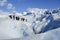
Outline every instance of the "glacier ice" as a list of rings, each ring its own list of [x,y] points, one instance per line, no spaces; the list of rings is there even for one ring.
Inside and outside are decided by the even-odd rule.
[[[30,36],[22,38],[18,38],[8,39],[5,40],[60,40],[60,28],[58,28],[53,30],[40,34],[30,35]]]
[[[29,8],[27,12],[23,12],[22,14],[19,14],[19,13],[14,13],[14,14],[2,14],[2,13],[0,14],[0,39],[24,38],[24,37],[27,37],[33,35],[32,37],[32,39],[34,35],[38,35],[39,34],[41,36],[41,33],[43,37],[45,35],[46,36],[47,35],[48,36],[49,35],[50,36],[50,34],[49,34],[50,32],[48,31],[54,30],[60,27],[60,10],[59,9],[49,10],[48,9],[39,9],[39,8]],[[52,34],[51,35],[53,39],[55,39],[53,38],[54,35]],[[44,39],[44,40],[48,40],[48,39],[50,40],[49,38],[52,38],[50,37],[48,38],[48,39]],[[54,34],[56,34],[54,33]],[[47,34],[45,35],[45,34]],[[40,38],[42,38],[40,37]],[[52,39],[51,39],[52,40]]]

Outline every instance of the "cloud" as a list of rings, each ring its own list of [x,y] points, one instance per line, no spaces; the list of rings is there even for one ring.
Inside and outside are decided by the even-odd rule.
[[[14,4],[8,3],[7,8],[7,9],[11,9],[14,10],[16,8],[12,5]]]
[[[10,10],[14,10],[15,8],[12,3],[9,3],[8,0],[0,0],[0,6],[6,6],[6,8]]]
[[[6,4],[7,0],[0,0],[0,6],[4,6]]]
[[[0,10],[0,15],[3,14],[8,14],[10,13],[2,10]]]
[[[6,14],[4,15],[9,14],[9,12],[1,10],[0,11],[0,15],[3,15]]]

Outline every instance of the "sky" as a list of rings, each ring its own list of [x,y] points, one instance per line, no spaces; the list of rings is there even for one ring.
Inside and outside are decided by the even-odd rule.
[[[60,8],[60,0],[0,0],[0,10],[11,12],[11,11],[15,10],[19,12],[27,11],[28,8],[45,8],[49,9]]]

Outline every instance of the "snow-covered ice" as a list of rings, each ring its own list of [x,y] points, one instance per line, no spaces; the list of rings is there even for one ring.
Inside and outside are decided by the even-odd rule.
[[[18,13],[13,13],[15,14],[11,13],[13,14],[6,14],[0,13],[0,39],[4,39],[8,40],[6,39],[17,40],[59,40],[60,38],[59,39],[60,35],[59,37],[60,33],[60,30],[59,32],[60,28],[60,10],[59,9],[51,10],[45,9],[33,8],[29,8],[27,12],[23,12],[22,14]]]

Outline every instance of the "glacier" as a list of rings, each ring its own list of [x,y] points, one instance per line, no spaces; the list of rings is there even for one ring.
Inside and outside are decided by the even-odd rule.
[[[3,40],[1,39],[8,40],[59,40],[60,38],[59,39],[60,35],[59,37],[60,34],[60,30],[59,32],[60,28],[60,9],[54,9],[50,10],[46,9],[32,8],[29,8],[27,12],[19,13],[13,12],[12,14],[8,14],[0,13],[0,39]]]

